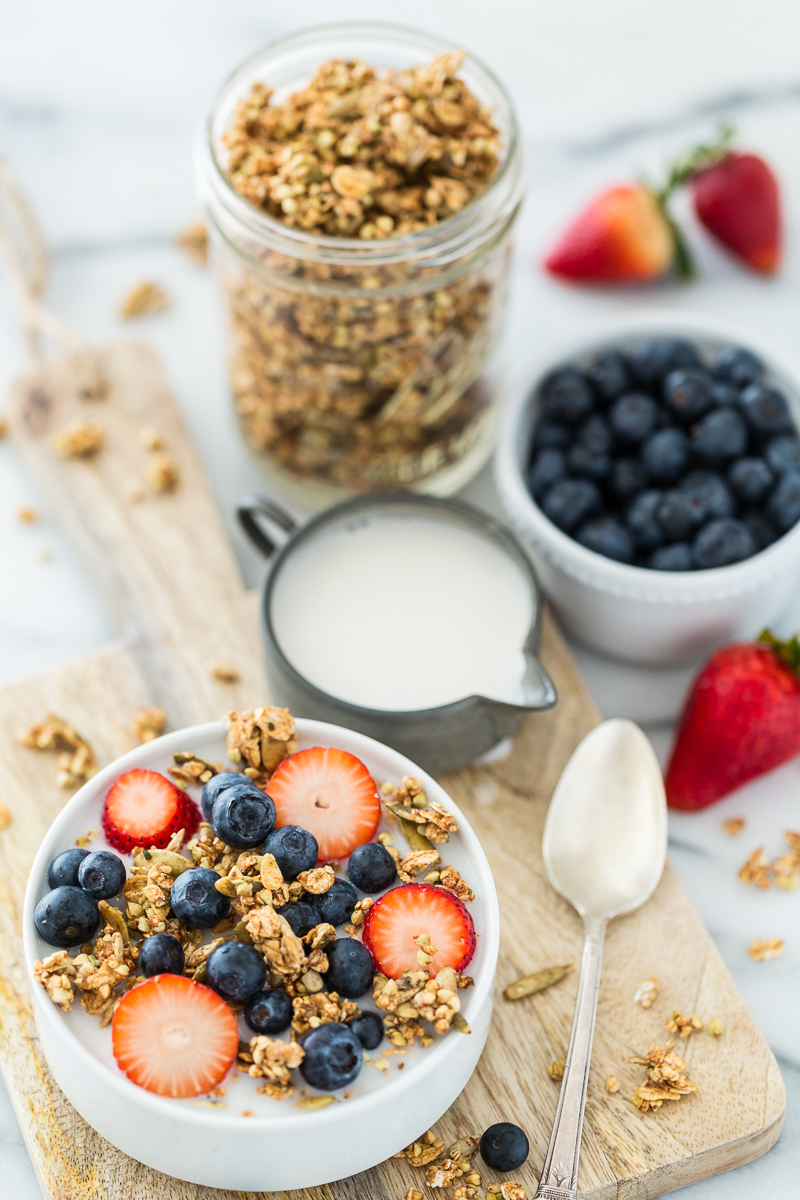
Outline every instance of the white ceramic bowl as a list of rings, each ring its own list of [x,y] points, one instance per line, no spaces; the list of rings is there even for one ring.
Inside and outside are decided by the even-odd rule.
[[[312,1187],[366,1170],[408,1145],[439,1119],[461,1092],[476,1066],[489,1031],[499,939],[498,903],[490,868],[476,836],[453,801],[434,780],[400,754],[363,735],[321,722],[298,720],[299,747],[335,746],[359,756],[377,779],[399,783],[405,774],[422,778],[428,796],[457,815],[460,829],[447,845],[447,858],[472,885],[477,897],[470,907],[478,934],[477,950],[469,969],[476,986],[462,993],[464,1014],[473,1031],[468,1036],[451,1031],[428,1048],[389,1058],[390,1070],[384,1074],[366,1064],[349,1090],[351,1097],[319,1110],[305,1111],[297,1107],[298,1094],[280,1102],[256,1093],[257,1082],[233,1069],[227,1080],[226,1108],[212,1108],[203,1100],[173,1100],[156,1096],[131,1083],[118,1068],[111,1052],[111,1028],[103,1029],[76,1004],[64,1015],[32,980],[33,1009],[42,1046],[56,1081],[85,1120],[120,1150],[151,1167],[193,1183],[242,1191],[266,1191]],[[24,904],[24,949],[31,980],[35,961],[54,951],[34,932],[34,906],[48,889],[46,873],[55,854],[74,845],[76,836],[98,826],[106,790],[121,772],[138,766],[165,772],[175,752],[189,749],[211,761],[225,760],[225,728],[220,721],[172,733],[130,752],[100,772],[76,793],[49,829],[33,864]],[[91,844],[94,849],[106,847],[101,836]],[[253,1036],[241,1022],[242,1038]],[[358,1003],[372,1008],[369,995]]]
[[[495,463],[496,481],[505,512],[518,534],[529,546],[541,581],[564,626],[584,642],[611,656],[634,663],[673,664],[690,661],[726,642],[751,638],[783,612],[800,581],[800,524],[748,560],[717,569],[671,573],[622,564],[586,549],[551,523],[528,493],[524,480],[537,413],[535,399],[538,384],[551,369],[563,363],[587,363],[601,348],[631,346],[649,337],[678,336],[692,340],[704,354],[714,355],[726,345],[737,344],[753,349],[765,362],[768,379],[785,391],[800,428],[800,369],[740,329],[686,313],[653,312],[612,324],[575,344],[563,346],[538,364],[530,384],[511,402],[502,423]]]

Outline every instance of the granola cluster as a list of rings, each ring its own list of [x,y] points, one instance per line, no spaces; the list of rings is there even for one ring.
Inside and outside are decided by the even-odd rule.
[[[481,1183],[481,1177],[477,1169],[472,1166],[471,1160],[479,1148],[479,1139],[471,1135],[463,1136],[445,1150],[445,1143],[430,1129],[419,1139],[394,1156],[404,1159],[413,1166],[424,1169],[426,1183],[433,1189],[443,1189],[458,1184],[454,1194],[455,1200],[468,1200],[477,1195],[477,1189]],[[416,1189],[409,1189],[409,1195]]]
[[[643,1113],[660,1108],[664,1100],[680,1100],[682,1096],[697,1092],[697,1085],[687,1078],[685,1060],[672,1050],[672,1041],[666,1047],[654,1046],[645,1057],[635,1056],[629,1057],[628,1062],[646,1067],[647,1082],[639,1086],[631,1097],[633,1104]]]
[[[232,327],[231,376],[236,406],[250,444],[292,473],[351,488],[376,489],[423,479],[462,457],[475,444],[486,421],[489,393],[481,375],[500,314],[506,269],[504,246],[441,269],[413,256],[380,266],[353,254],[342,264],[275,253],[249,240],[241,248],[264,264],[225,272]],[[242,196],[283,225],[356,245],[432,229],[459,213],[486,188],[497,172],[502,145],[491,115],[457,75],[463,53],[438,55],[430,64],[381,74],[362,62],[325,62],[307,87],[275,103],[270,87],[258,82],[240,102],[225,141],[229,182]]]
[[[89,1014],[101,1017],[101,1028],[110,1023],[116,1006],[136,964],[139,952],[112,925],[107,924],[92,946],[85,948],[76,956],[70,957],[66,950],[59,950],[34,964],[34,977],[48,993],[52,1001],[64,1012],[68,1011],[77,994],[81,1004]]]
[[[800,832],[788,831],[784,833],[784,838],[790,849],[773,860],[768,859],[763,848],[756,849],[750,856],[739,871],[739,877],[744,883],[754,885],[761,889],[769,889],[773,884],[781,890],[795,890],[800,882]]]
[[[40,751],[53,751],[57,753],[57,782],[60,787],[67,788],[78,786],[97,773],[99,768],[91,748],[68,721],[53,714],[47,714],[44,721],[31,727],[20,735],[19,740],[23,746]]]
[[[296,751],[298,743],[294,720],[286,709],[264,707],[252,711],[242,712],[230,711],[226,718],[228,723],[227,742],[228,757],[234,764],[243,765],[244,773],[259,786],[266,784],[271,774],[282,760]]]

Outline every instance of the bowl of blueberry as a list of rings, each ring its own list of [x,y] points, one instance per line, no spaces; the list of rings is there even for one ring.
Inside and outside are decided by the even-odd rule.
[[[699,316],[652,313],[630,321],[549,359],[507,412],[498,445],[495,476],[506,513],[531,550],[544,587],[565,626],[587,644],[623,660],[663,665],[688,661],[726,641],[754,636],[785,609],[800,577],[800,370],[752,339]]]
[[[489,1032],[499,937],[498,902],[489,865],[474,832],[444,789],[402,755],[358,733],[268,708],[166,735],[126,754],[89,780],[66,805],[46,835],[32,869],[24,904],[24,944],[38,1035],[53,1077],[81,1115],[116,1147],[157,1170],[203,1186],[252,1192],[314,1187],[363,1171],[411,1144],[451,1106],[474,1070]]]

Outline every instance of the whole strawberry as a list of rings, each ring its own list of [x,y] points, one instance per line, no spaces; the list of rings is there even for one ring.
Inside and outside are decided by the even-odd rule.
[[[668,804],[675,808],[690,811],[703,809],[753,779],[775,768],[800,753],[800,643],[797,638],[784,644],[765,631],[756,643],[738,643],[719,650],[703,667],[694,683],[682,714],[665,779]]]
[[[596,197],[568,228],[544,262],[545,267],[552,274],[575,281],[606,283],[626,283],[652,280],[664,274],[672,264],[675,257],[675,243],[672,228],[653,193],[640,184],[614,186]]]
[[[779,265],[781,242],[781,221],[778,183],[770,167],[757,155],[735,152],[729,152],[717,162],[697,172],[690,181],[695,209],[700,220],[715,237],[738,257],[758,272],[773,273]]]

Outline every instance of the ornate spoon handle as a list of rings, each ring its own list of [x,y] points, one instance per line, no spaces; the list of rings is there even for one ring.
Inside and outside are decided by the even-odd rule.
[[[601,970],[606,921],[585,917],[585,937],[576,1005],[567,1057],[551,1139],[536,1197],[545,1200],[577,1200],[577,1179],[583,1121]]]

